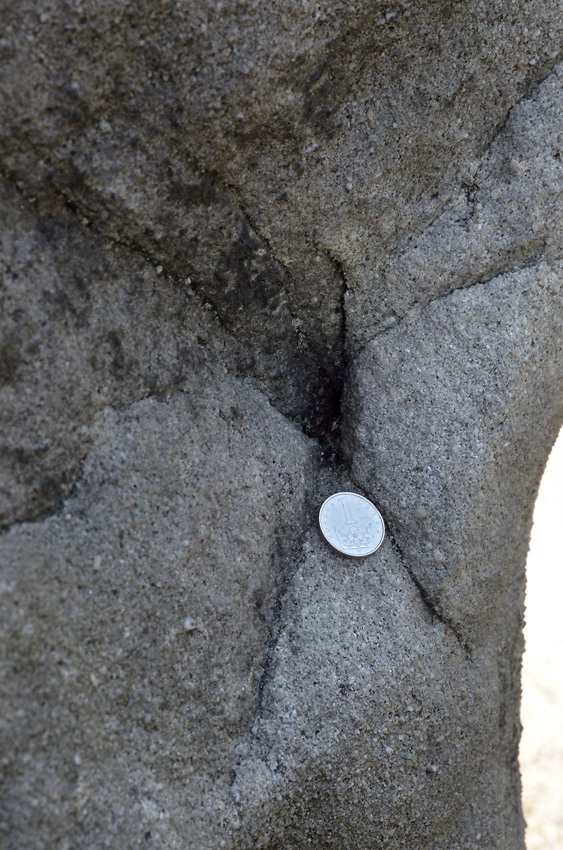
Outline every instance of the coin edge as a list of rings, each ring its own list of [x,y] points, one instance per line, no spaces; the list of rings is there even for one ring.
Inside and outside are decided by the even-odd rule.
[[[361,494],[350,491],[338,491],[325,499],[321,505],[318,514],[318,523],[319,529],[323,538],[326,542],[333,550],[346,557],[355,558],[365,558],[376,552],[381,546],[385,538],[386,530],[384,519],[381,513],[375,504],[369,499]],[[355,496],[367,502],[375,509],[381,520],[383,532],[379,543],[375,548],[366,553],[359,554],[355,554],[343,551],[337,547],[326,537],[321,524],[321,515],[324,507],[332,499],[344,495],[348,495]]]

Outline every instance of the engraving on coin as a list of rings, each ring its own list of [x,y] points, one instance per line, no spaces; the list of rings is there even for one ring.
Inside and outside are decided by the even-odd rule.
[[[341,553],[354,557],[364,557],[376,551],[383,541],[385,532],[383,519],[375,506],[367,498],[355,493],[344,492],[334,494],[324,501],[319,512],[319,523],[322,534],[330,545]]]

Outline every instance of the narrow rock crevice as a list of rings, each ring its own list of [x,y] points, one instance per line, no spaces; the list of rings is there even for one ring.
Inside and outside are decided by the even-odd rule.
[[[266,246],[271,257],[290,275],[290,271],[286,263],[281,258],[276,251],[270,238],[266,235],[254,216],[250,212],[246,203],[242,197],[239,188],[231,183],[224,183],[225,188],[236,198],[239,208],[251,231],[255,233],[262,243]]]
[[[472,661],[472,649],[459,627],[441,609],[438,603],[427,590],[411,569],[400,545],[392,518],[378,505],[378,509],[382,514],[385,525],[385,533],[406,572],[416,588],[425,606],[433,617],[443,624],[454,636],[462,649],[468,660]],[[353,484],[360,494],[377,504],[377,499],[363,488],[354,478],[348,465],[342,463],[342,470],[345,475]]]
[[[340,317],[339,337],[337,350],[333,353],[334,361],[334,371],[329,375],[324,376],[327,388],[322,400],[321,415],[318,419],[318,429],[315,435],[321,446],[323,461],[328,465],[347,470],[347,465],[342,450],[343,406],[343,397],[345,385],[348,377],[348,335],[346,305],[348,285],[343,265],[332,253],[327,252],[340,284],[340,295],[339,299]]]
[[[342,452],[343,421],[342,396],[348,373],[346,303],[348,284],[342,263],[330,254],[331,261],[341,283],[340,302],[340,330],[338,351],[332,353],[333,369],[320,368],[316,378],[317,392],[308,409],[304,410],[300,425],[307,434],[318,442],[323,462],[350,478],[350,470]],[[266,660],[258,688],[258,713],[262,703],[264,691],[269,678],[273,652],[282,623],[283,603],[293,572],[288,570],[284,575],[273,603],[271,621],[269,625],[270,635]],[[86,226],[118,250],[124,249],[140,255],[158,271],[179,285],[185,286],[185,281],[175,272],[162,266],[159,260],[135,241],[107,233],[104,228],[90,223]],[[389,532],[390,539],[425,604],[434,616],[451,630],[466,653],[470,658],[470,649],[458,630],[438,608],[425,589],[409,568],[394,536]],[[56,503],[56,507],[4,526],[0,531],[4,533],[15,525],[43,520],[61,513],[80,475],[80,464],[72,482],[68,482]],[[260,233],[242,203],[240,207],[251,229],[274,256],[267,239]],[[53,195],[73,210],[77,210],[76,203],[63,191],[52,186]],[[282,410],[263,384],[262,391],[272,405],[295,426],[295,419]],[[455,288],[409,311],[399,318],[399,324],[416,309],[421,309],[436,300],[450,296]],[[484,280],[475,281],[463,288],[485,284],[500,274],[515,270],[511,267],[498,269],[494,275]],[[177,386],[164,386],[155,393],[146,393],[134,402],[153,395],[159,396],[171,390],[182,390]],[[294,571],[299,558],[296,548],[291,557]],[[229,360],[225,358],[224,365],[228,372],[234,373]],[[233,333],[217,316],[224,330],[230,337]],[[539,255],[535,254],[526,265],[538,263]],[[374,338],[397,328],[397,324],[383,331]],[[24,199],[26,193],[15,187]],[[196,287],[191,288],[201,297]],[[3,176],[14,185],[9,176]],[[363,489],[356,484],[358,491]]]
[[[358,359],[366,348],[375,341],[397,331],[403,322],[419,312],[423,311],[436,302],[449,299],[456,292],[470,290],[474,288],[486,286],[496,279],[502,276],[534,268],[540,263],[544,255],[545,243],[542,239],[540,244],[534,243],[530,245],[529,255],[519,258],[517,262],[499,265],[493,272],[489,272],[477,279],[451,288],[427,300],[416,303],[401,315],[397,315],[397,320],[393,325],[384,328],[364,342],[357,350],[354,355],[354,360]]]
[[[557,56],[553,56],[550,60],[539,68],[537,76],[531,81],[526,86],[519,96],[509,107],[504,115],[492,130],[491,134],[489,138],[481,149],[480,158],[483,161],[489,153],[494,145],[505,129],[513,110],[519,106],[522,102],[532,99],[539,88],[551,75],[557,71],[563,57],[563,49]]]
[[[344,325],[338,344],[330,348],[307,333],[307,321],[289,311],[287,292],[283,292],[292,278],[286,266],[280,261],[267,238],[260,231],[245,205],[237,200],[237,208],[248,234],[240,236],[241,244],[233,247],[240,255],[232,261],[237,265],[229,273],[238,274],[238,267],[252,266],[244,273],[263,281],[268,290],[264,297],[280,301],[280,307],[270,316],[268,310],[258,313],[244,327],[245,313],[237,311],[236,306],[227,304],[229,316],[242,316],[241,328],[227,320],[224,310],[191,267],[180,271],[173,257],[168,263],[162,254],[121,232],[111,232],[98,216],[86,217],[81,199],[57,185],[48,182],[31,201],[24,187],[4,168],[0,173],[25,202],[25,206],[39,218],[65,208],[74,214],[68,223],[77,232],[91,232],[118,251],[124,249],[141,258],[154,268],[156,274],[166,277],[182,290],[188,287],[203,307],[211,311],[221,328],[227,347],[223,361],[229,372],[240,378],[252,378],[274,407],[310,436],[320,441],[328,459],[339,455],[340,400],[344,381],[342,364],[345,333]],[[254,268],[255,255],[263,256],[263,271]],[[273,265],[289,280],[271,283],[277,274]],[[336,276],[343,281],[343,271],[335,264]],[[219,184],[236,199],[233,189]],[[263,361],[258,369],[254,364],[256,358]],[[255,300],[250,290],[245,296]],[[279,285],[283,289],[276,295]]]
[[[432,596],[417,577],[409,566],[407,561],[397,540],[395,533],[390,529],[390,525],[388,517],[384,517],[386,527],[387,535],[403,566],[416,588],[424,604],[434,618],[441,622],[447,630],[453,634],[464,653],[468,661],[472,662],[472,648],[460,629],[441,609],[438,602]]]
[[[264,650],[264,659],[256,693],[254,708],[249,723],[250,729],[263,712],[267,688],[273,676],[275,664],[275,653],[279,637],[285,623],[284,612],[284,603],[292,584],[292,579],[303,560],[303,545],[307,527],[307,523],[303,523],[304,531],[294,543],[290,557],[284,552],[284,557],[279,559],[278,563],[282,566],[278,586],[271,607],[267,624],[268,635]]]

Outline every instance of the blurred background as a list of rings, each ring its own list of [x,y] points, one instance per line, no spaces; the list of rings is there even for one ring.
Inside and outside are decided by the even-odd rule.
[[[520,752],[522,774],[524,815],[527,822],[527,850],[560,850],[563,846],[563,618],[562,611],[563,589],[563,429],[552,451],[544,474],[534,513],[534,521],[527,567],[526,624],[525,632],[526,650],[524,655],[522,717],[523,731]]]

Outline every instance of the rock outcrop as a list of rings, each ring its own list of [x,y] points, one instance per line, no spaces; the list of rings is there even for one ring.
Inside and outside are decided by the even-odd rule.
[[[421,850],[515,849],[524,847],[518,767],[520,669],[527,542],[537,485],[563,416],[563,67],[559,64],[563,19],[556,2],[358,3],[145,2],[137,4],[24,0],[3,6],[0,150],[2,233],[0,339],[0,600],[2,639],[2,843],[7,848],[163,847],[195,850],[415,848]],[[325,546],[315,525],[321,500],[341,488],[372,497],[384,515],[388,533],[382,548],[364,560],[345,559]]]

